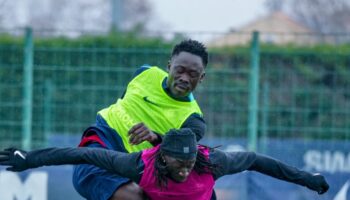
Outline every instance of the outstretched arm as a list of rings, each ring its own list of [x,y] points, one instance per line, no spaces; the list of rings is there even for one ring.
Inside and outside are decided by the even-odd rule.
[[[22,150],[11,148],[0,152],[0,165],[10,166],[6,169],[12,171],[22,171],[27,169],[53,165],[78,164],[92,164],[107,170],[113,173],[116,173],[129,178],[135,181],[139,179],[139,172],[143,170],[139,167],[140,153],[131,153],[131,154],[99,148],[79,147],[81,148],[49,148],[36,150],[27,152]]]
[[[210,160],[215,163],[222,167],[214,175],[218,178],[224,175],[237,173],[246,170],[256,171],[278,179],[294,183],[300,185],[304,186],[321,194],[325,193],[329,188],[328,184],[323,176],[319,174],[312,174],[308,172],[300,170],[298,168],[290,166],[280,161],[264,155],[258,154],[251,152],[224,152],[216,149],[211,153]]]
[[[308,172],[300,170],[296,167],[290,166],[282,162],[272,158],[265,156],[257,154],[254,162],[252,166],[247,170],[252,170],[283,180],[304,186],[321,194],[325,193],[329,188],[328,184],[323,176],[319,174],[312,174]]]

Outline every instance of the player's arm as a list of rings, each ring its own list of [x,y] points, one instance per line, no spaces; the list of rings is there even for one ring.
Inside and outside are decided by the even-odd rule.
[[[143,142],[143,141],[147,141],[151,143],[154,146],[160,144],[162,140],[162,136],[158,133],[149,129],[143,122],[136,124],[128,131],[130,144],[137,145]],[[197,114],[192,114],[184,123],[182,127],[180,128],[189,128],[195,133],[197,141],[199,141],[204,135],[206,129],[206,125],[204,119],[200,116]]]
[[[113,173],[117,173],[135,181],[139,180],[139,175],[142,170],[139,166],[140,156],[141,153],[131,153],[131,154],[98,148],[79,147],[81,148],[49,148],[30,151],[28,152],[12,148],[0,152],[0,165],[10,166],[6,169],[12,171],[22,171],[27,169],[53,165],[78,164],[91,164],[107,170]]]
[[[210,158],[211,162],[219,165],[220,167],[218,171],[213,175],[218,178],[224,175],[237,173],[245,170],[256,171],[269,176],[282,180],[294,183],[300,185],[305,186],[310,189],[316,191],[320,194],[324,193],[328,190],[329,186],[325,179],[322,175],[318,174],[312,174],[308,172],[300,170],[298,168],[290,166],[280,161],[264,155],[253,153],[255,152],[224,152],[216,149],[211,153]]]
[[[203,118],[203,117],[196,113],[195,113],[191,115],[190,115],[183,124],[181,128],[189,128],[195,133],[197,141],[201,140],[204,136],[206,131],[206,124],[204,119]]]

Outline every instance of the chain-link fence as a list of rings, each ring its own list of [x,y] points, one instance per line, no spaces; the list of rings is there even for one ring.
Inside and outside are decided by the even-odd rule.
[[[271,40],[264,43],[256,43],[255,49],[251,48],[249,39],[241,48],[230,48],[229,39],[225,44],[215,43],[218,39],[228,37],[224,34],[206,35],[196,34],[193,39],[204,38],[210,53],[210,62],[206,70],[207,74],[204,81],[194,94],[202,108],[208,127],[207,138],[248,138],[260,148],[266,148],[258,143],[272,138],[299,138],[305,140],[325,139],[330,140],[350,140],[350,58],[346,43],[331,43],[321,51],[316,48],[291,47],[285,44],[271,44]],[[78,138],[86,127],[93,123],[97,111],[115,102],[123,92],[134,71],[143,64],[156,65],[165,69],[171,50],[171,45],[158,45],[154,43],[152,47],[115,47],[92,44],[86,46],[74,43],[74,37],[69,44],[65,43],[58,45],[44,45],[37,39],[43,37],[49,40],[47,35],[36,31],[31,35],[22,30],[7,31],[1,34],[5,38],[0,45],[0,92],[0,147],[28,145],[32,147],[47,146],[51,138],[57,135],[69,144],[71,137]],[[299,45],[304,36],[293,35],[294,39],[287,42]],[[252,33],[237,33],[230,37],[241,37],[252,38]],[[327,35],[328,41],[347,41],[348,35],[344,34],[344,39],[331,39],[335,35]],[[275,39],[282,35],[269,33]],[[267,37],[262,32],[261,41]],[[259,84],[257,88],[253,86],[254,81]],[[320,40],[312,40],[314,45]],[[337,48],[340,44],[344,48]],[[187,35],[183,34],[179,39]]]

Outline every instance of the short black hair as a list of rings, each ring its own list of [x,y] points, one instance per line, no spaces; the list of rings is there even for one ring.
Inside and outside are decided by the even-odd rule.
[[[205,67],[208,63],[208,53],[206,48],[204,44],[195,40],[189,39],[186,40],[184,40],[176,45],[175,46],[173,49],[171,56],[177,55],[181,53],[182,52],[187,52],[198,56],[201,57],[202,61]]]

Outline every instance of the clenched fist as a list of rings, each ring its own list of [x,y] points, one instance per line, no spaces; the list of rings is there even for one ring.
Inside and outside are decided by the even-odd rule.
[[[308,180],[308,184],[306,186],[310,189],[315,191],[319,193],[317,194],[322,194],[328,191],[329,187],[329,186],[324,177],[324,176],[321,175],[317,173],[318,174],[313,174]]]
[[[7,149],[2,150],[4,151],[0,151],[0,165],[8,166],[5,170],[18,172],[20,171],[23,171],[29,168],[26,160],[27,152],[19,149],[13,148],[9,148]]]

